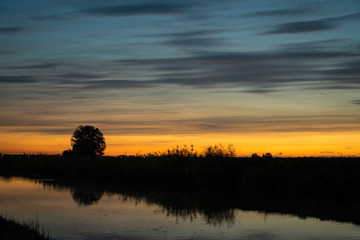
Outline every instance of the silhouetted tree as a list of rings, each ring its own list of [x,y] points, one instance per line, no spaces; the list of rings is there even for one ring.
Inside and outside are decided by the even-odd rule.
[[[99,129],[92,126],[85,126],[79,125],[76,129],[71,139],[71,144],[73,148],[72,153],[72,155],[93,156],[102,156],[106,147],[105,139]]]
[[[250,156],[253,158],[260,158],[260,156],[256,153],[254,153]]]

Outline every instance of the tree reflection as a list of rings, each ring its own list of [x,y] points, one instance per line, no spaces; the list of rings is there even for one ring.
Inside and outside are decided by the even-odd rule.
[[[91,191],[75,189],[72,189],[71,192],[73,198],[76,203],[80,206],[88,206],[96,203],[100,200],[104,193],[102,192]]]
[[[267,213],[292,214],[301,217],[316,217],[325,220],[333,220],[343,222],[351,222],[356,224],[360,224],[359,210],[358,205],[350,204],[339,204],[336,200],[312,197],[308,199],[297,196],[293,197],[279,196],[249,195],[245,194],[241,195],[236,195],[232,194],[228,195],[220,190],[214,192],[204,191],[195,192],[193,191],[161,191],[157,189],[150,189],[145,187],[117,185],[113,183],[83,182],[69,181],[64,182],[54,181],[45,181],[38,180],[37,182],[49,190],[64,191],[69,191],[77,205],[86,207],[95,204],[101,200],[104,195],[115,197],[124,202],[130,201],[136,203],[144,203],[148,205],[156,205],[160,207],[160,211],[168,216],[173,216],[178,220],[180,219],[192,221],[193,219],[202,218],[206,223],[214,226],[225,225],[232,226],[235,222],[235,215],[236,209],[246,210],[261,211]]]
[[[153,191],[142,190],[138,191],[124,190],[124,188],[117,188],[107,189],[103,187],[106,185],[75,182],[71,183],[67,182],[58,182],[54,181],[50,182],[44,181],[35,181],[42,185],[46,188],[52,190],[62,191],[66,190],[70,192],[74,201],[80,206],[89,206],[95,204],[100,201],[103,195],[114,196],[123,202],[132,201],[136,203],[140,203],[142,202],[148,205],[157,205],[161,207],[161,212],[168,216],[172,216],[178,219],[189,220],[191,221],[199,217],[203,218],[208,224],[216,226],[225,224],[229,226],[233,225],[235,222],[235,216],[234,209],[227,205],[224,205],[220,199],[214,198],[215,195],[211,194],[205,196],[201,194],[199,195],[193,193],[179,192]]]

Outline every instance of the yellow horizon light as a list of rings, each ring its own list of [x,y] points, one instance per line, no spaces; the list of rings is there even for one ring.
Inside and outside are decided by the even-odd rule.
[[[104,154],[109,156],[122,155],[140,155],[152,152],[163,151],[178,146],[186,145],[189,146],[193,144],[196,150],[200,151],[207,146],[218,144],[226,146],[231,143],[237,150],[237,156],[249,156],[253,153],[261,154],[269,152],[276,156],[360,156],[360,147],[355,140],[360,138],[360,132],[346,132],[318,133],[314,132],[290,133],[265,133],[227,134],[165,135],[131,135],[119,136],[113,135],[105,136],[107,147]],[[26,134],[16,134],[8,133],[6,137],[2,135],[0,153],[5,154],[20,154],[24,153],[29,154],[61,154],[63,150],[71,149],[70,141],[70,137],[66,135]]]

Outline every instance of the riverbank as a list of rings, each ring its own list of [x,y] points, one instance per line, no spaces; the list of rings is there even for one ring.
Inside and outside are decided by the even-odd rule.
[[[73,181],[90,181],[102,184],[110,183],[117,186],[124,185],[130,186],[139,185],[146,186],[150,188],[162,189],[174,191],[190,190],[197,191],[219,191],[254,195],[259,196],[273,196],[324,197],[335,199],[360,199],[360,158],[258,158],[212,157],[194,157],[160,156],[138,157],[132,156],[89,158],[33,155],[8,156],[4,155],[0,159],[0,174],[10,176],[17,176],[33,178],[42,178],[59,179]]]
[[[53,239],[51,238],[43,232],[40,232],[39,225],[39,224],[35,222],[33,223],[23,223],[21,224],[9,219],[0,216],[0,239],[5,240],[23,239],[32,240],[49,240]]]
[[[59,156],[22,155],[16,157],[4,156],[0,158],[0,174],[4,176],[18,176],[30,178],[42,182],[48,186],[70,188],[74,199],[80,205],[89,205],[97,202],[104,193],[111,194],[127,194],[144,198],[148,201],[154,201],[171,209],[188,211],[190,207],[181,205],[181,198],[184,203],[194,202],[190,208],[203,209],[204,213],[213,213],[212,209],[221,209],[219,216],[234,208],[267,212],[288,213],[304,217],[308,216],[360,224],[360,158],[258,158],[208,157],[186,157],[164,156],[134,157],[125,156],[119,157],[85,158],[66,158]],[[180,198],[168,199],[174,193],[185,196]]]

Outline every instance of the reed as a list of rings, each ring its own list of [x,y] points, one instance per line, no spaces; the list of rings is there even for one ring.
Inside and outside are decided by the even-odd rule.
[[[54,239],[49,236],[50,235],[43,230],[45,229],[40,229],[40,225],[38,221],[37,220],[28,222],[19,223],[16,221],[10,218],[0,216],[0,238],[4,240],[20,239],[37,240],[49,240]]]

